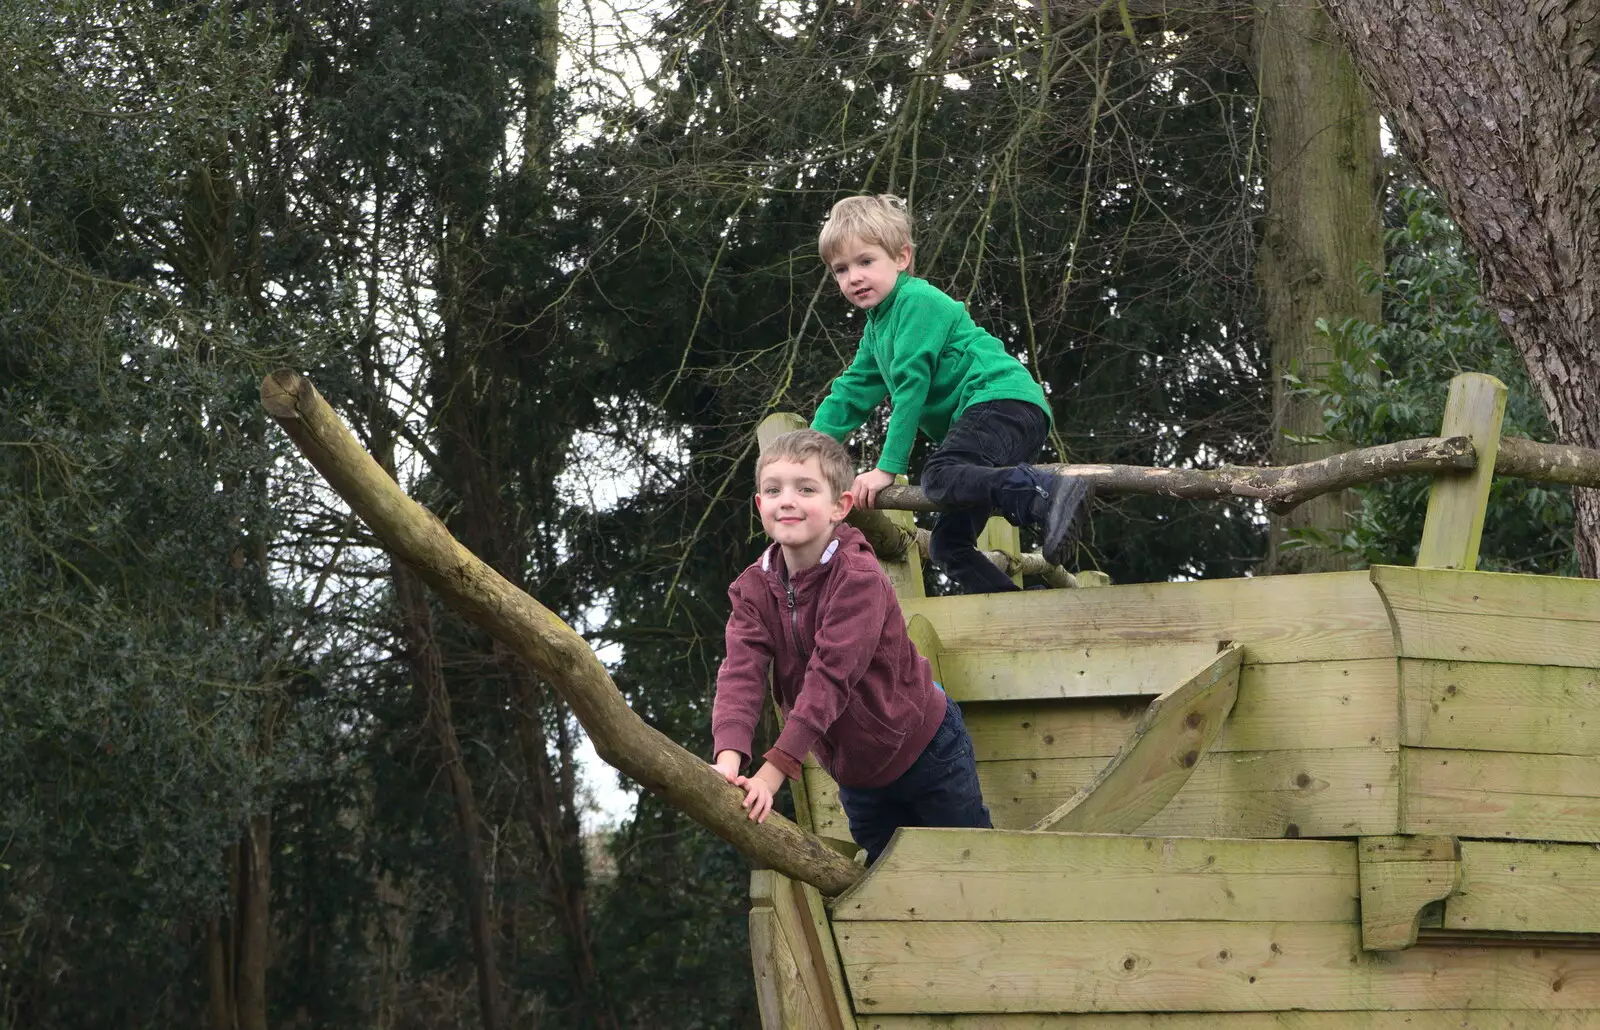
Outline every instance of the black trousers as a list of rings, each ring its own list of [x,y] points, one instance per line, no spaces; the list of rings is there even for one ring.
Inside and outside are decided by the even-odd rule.
[[[1015,466],[1033,461],[1048,438],[1049,421],[1045,412],[1035,404],[1013,399],[974,404],[963,412],[924,466],[920,483],[929,499],[945,507],[930,535],[930,558],[967,593],[1009,592],[1019,588],[976,548],[976,539],[996,507],[1003,507],[1003,491],[1016,489],[1018,478]]]

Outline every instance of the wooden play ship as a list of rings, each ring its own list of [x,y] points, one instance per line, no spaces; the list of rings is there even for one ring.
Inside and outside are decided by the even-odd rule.
[[[780,816],[759,826],[745,818],[738,791],[634,714],[584,639],[468,551],[373,460],[305,377],[280,369],[262,382],[262,404],[386,548],[548,681],[568,703],[602,757],[770,868],[753,873],[749,937],[765,1030],[1344,1030],[1573,1030],[1600,1025],[1600,581],[1474,572],[1491,477],[1498,473],[1600,488],[1600,452],[1499,437],[1506,388],[1488,376],[1466,374],[1453,381],[1441,437],[1395,443],[1284,469],[1183,470],[1072,466],[1103,487],[1195,497],[1236,494],[1288,505],[1320,491],[1425,468],[1436,471],[1416,566],[1313,575],[1110,586],[1018,553],[1014,530],[992,521],[986,545],[1009,573],[1031,572],[1064,589],[959,597],[925,597],[909,512],[863,512],[860,523],[897,587],[912,635],[970,725],[994,830],[902,829],[871,871],[857,867],[834,785],[814,766],[794,791],[799,828]]]
[[[1479,451],[1476,472],[1436,477],[1417,567],[1378,567],[1356,572],[925,598],[915,547],[888,567],[917,642],[966,716],[995,830],[903,829],[864,878],[835,899],[768,869],[753,873],[750,941],[765,1030],[1188,1030],[1202,1028],[1566,1030],[1600,1023],[1600,581],[1474,572],[1500,412],[1468,398],[1474,384],[1458,382],[1444,436],[1466,431]],[[851,848],[835,785],[811,762],[794,797],[800,823]],[[995,521],[990,546],[1004,551],[1007,527]],[[1476,427],[1448,424],[1481,409]]]

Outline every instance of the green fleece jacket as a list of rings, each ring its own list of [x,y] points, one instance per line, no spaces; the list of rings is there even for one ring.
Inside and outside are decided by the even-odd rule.
[[[1043,390],[1023,364],[1007,353],[998,339],[972,322],[965,306],[922,279],[901,272],[893,289],[877,306],[868,310],[863,335],[852,363],[834,382],[811,422],[814,429],[841,441],[860,426],[886,395],[892,407],[885,443],[876,467],[895,474],[905,474],[918,428],[938,444],[954,422],[971,405],[994,400],[1020,400],[1036,404],[1050,414]]]

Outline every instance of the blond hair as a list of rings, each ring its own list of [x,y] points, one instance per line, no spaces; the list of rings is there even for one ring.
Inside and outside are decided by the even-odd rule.
[[[824,262],[831,264],[845,245],[853,238],[883,248],[891,257],[899,255],[904,248],[912,244],[911,222],[905,202],[893,194],[852,196],[841,200],[834,205],[819,235],[819,252]]]
[[[758,489],[763,472],[774,461],[785,460],[801,463],[813,457],[817,458],[824,477],[831,488],[835,499],[850,489],[855,477],[854,466],[844,446],[831,437],[811,429],[798,429],[783,434],[775,439],[761,453],[756,466],[756,478]]]

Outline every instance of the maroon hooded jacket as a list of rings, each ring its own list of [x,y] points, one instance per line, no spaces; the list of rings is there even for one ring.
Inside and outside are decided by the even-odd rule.
[[[810,752],[839,784],[850,787],[880,787],[903,775],[933,738],[945,714],[945,695],[933,683],[930,667],[908,638],[904,617],[890,583],[865,538],[855,528],[841,524],[818,565],[788,577],[780,545],[774,544],[729,587],[732,610],[726,630],[726,657],[720,668],[712,720],[714,755],[731,748],[748,758],[766,692],[768,668],[772,670],[772,688],[786,717],[784,728],[767,758],[793,778],[799,774],[796,760]]]

